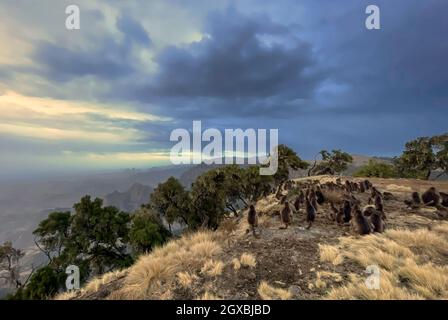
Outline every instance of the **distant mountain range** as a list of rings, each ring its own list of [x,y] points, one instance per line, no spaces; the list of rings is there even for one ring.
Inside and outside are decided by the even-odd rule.
[[[138,183],[134,183],[127,191],[121,192],[115,191],[111,193],[104,196],[104,205],[109,206],[114,206],[118,208],[123,211],[131,212],[139,208],[143,204],[148,203],[150,195],[154,189],[151,187]]]

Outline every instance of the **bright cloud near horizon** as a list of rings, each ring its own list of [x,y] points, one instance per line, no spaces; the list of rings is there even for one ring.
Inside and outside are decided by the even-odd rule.
[[[178,0],[76,1],[81,11],[81,30],[65,29],[65,9],[72,1],[43,0],[38,2],[25,0],[0,3],[0,139],[2,176],[38,172],[147,167],[169,163],[167,154],[173,143],[169,141],[170,131],[176,128],[191,129],[192,120],[201,120],[204,127],[224,128],[254,128],[279,129],[279,142],[289,144],[304,158],[311,158],[322,149],[342,149],[355,154],[390,156],[399,154],[405,142],[416,137],[447,132],[448,98],[448,43],[446,39],[448,2],[433,0],[373,1],[381,10],[381,30],[365,29],[365,9],[372,1],[305,1],[283,0],[272,2],[259,0],[237,1]]]

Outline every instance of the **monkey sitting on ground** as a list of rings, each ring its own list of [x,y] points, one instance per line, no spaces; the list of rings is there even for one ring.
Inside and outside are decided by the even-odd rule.
[[[375,213],[379,214],[382,219],[385,220],[387,219],[386,215],[384,212],[376,210],[374,206],[373,205],[369,205],[363,208],[362,212],[365,217],[369,217],[373,215]]]
[[[356,233],[360,234],[361,235],[369,234],[373,231],[372,230],[370,223],[366,217],[364,217],[359,207],[355,206],[353,209],[353,218],[351,221],[352,226]]]
[[[343,221],[344,223],[348,223],[351,219],[352,218],[351,215],[352,208],[350,202],[346,200],[345,200],[342,208],[343,216]]]
[[[303,202],[301,197],[299,196],[298,196],[295,201],[294,203],[294,207],[296,211],[299,211],[301,206]]]
[[[421,202],[420,196],[418,192],[413,192],[411,196],[411,200],[406,199],[404,202],[407,206],[413,208],[417,208],[420,206]]]
[[[383,196],[384,200],[394,200],[395,198],[395,197],[392,193],[388,192],[383,192]]]
[[[306,220],[308,223],[308,225],[306,229],[310,229],[312,224],[314,221],[316,216],[316,212],[315,208],[312,204],[310,200],[307,197],[306,202],[306,214],[307,212]]]
[[[330,216],[329,215],[330,220],[335,221],[335,220],[337,216],[339,211],[335,206],[333,202],[331,202],[330,205],[331,209]]]
[[[363,193],[367,190],[365,190],[365,186],[364,182],[360,182],[359,185],[359,189],[361,193]]]
[[[440,197],[435,188],[434,187],[430,187],[426,192],[422,194],[422,200],[425,206],[433,206],[437,207],[438,206],[440,201]]]
[[[379,211],[383,212],[384,204],[383,206],[383,201],[380,195],[378,193],[375,197],[375,209]]]
[[[284,226],[280,227],[280,229],[287,229],[289,225],[291,222],[291,210],[289,206],[289,202],[285,202],[285,205],[281,212],[280,216],[281,222],[282,222]]]
[[[255,228],[258,227],[258,216],[255,209],[253,205],[250,205],[250,208],[248,214],[247,221],[252,231],[254,236],[256,235]]]
[[[313,191],[311,192],[310,193],[310,194],[308,198],[311,204],[314,208],[316,213],[318,214],[318,205],[315,192]]]
[[[375,209],[371,215],[370,215],[369,219],[373,230],[371,231],[380,233],[384,232],[385,226],[385,224],[382,217],[382,212],[380,212],[376,210]]]
[[[316,200],[319,205],[322,205],[324,203],[325,199],[324,194],[322,192],[320,187],[318,185],[318,187],[315,193],[316,197]]]
[[[340,225],[344,223],[344,212],[343,207],[341,207],[336,215],[336,222]]]

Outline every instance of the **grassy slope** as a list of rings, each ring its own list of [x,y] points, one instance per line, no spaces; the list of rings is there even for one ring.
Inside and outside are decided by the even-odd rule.
[[[227,220],[218,232],[197,232],[173,241],[149,254],[143,256],[129,269],[105,275],[90,282],[79,292],[59,295],[59,299],[262,299],[448,299],[448,223],[431,208],[409,209],[402,202],[415,190],[422,192],[432,184],[441,191],[448,192],[448,184],[444,182],[437,183],[411,180],[370,179],[379,190],[393,193],[396,199],[384,202],[387,215],[387,233],[360,237],[352,234],[349,227],[337,225],[328,219],[329,208],[325,205],[321,208],[315,224],[309,231],[302,228],[305,224],[303,211],[295,212],[292,227],[280,231],[278,217],[271,214],[280,207],[273,195],[258,202],[256,208],[261,213],[259,238],[246,233],[247,225],[244,218],[239,221]],[[365,285],[365,268],[369,265],[378,265],[380,269],[380,290],[369,290]],[[365,205],[368,195],[360,193],[359,197]],[[318,177],[322,182],[332,177]]]

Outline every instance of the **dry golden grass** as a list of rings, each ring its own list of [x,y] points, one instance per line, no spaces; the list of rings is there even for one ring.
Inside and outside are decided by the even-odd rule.
[[[201,269],[201,273],[205,274],[209,276],[216,276],[221,275],[224,267],[224,263],[221,261],[216,261],[211,259],[207,261],[206,261],[202,268]]]
[[[288,300],[292,298],[292,293],[288,290],[287,290],[280,288],[276,288],[269,285],[266,281],[262,281],[259,286],[258,288],[258,292],[262,300]]]
[[[337,273],[333,272],[323,271],[317,271],[316,276],[315,287],[319,289],[323,289],[327,288],[327,282],[324,280],[331,280],[338,283],[343,281],[341,280],[343,280],[341,275]]]
[[[204,294],[197,298],[199,299],[196,300],[223,300],[220,297],[214,294],[207,291]]]
[[[54,299],[55,300],[70,300],[76,298],[78,296],[79,292],[75,291],[66,291],[68,292],[61,293],[57,295]]]
[[[206,232],[199,232],[187,235],[175,241],[171,241],[164,246],[156,248],[152,253],[141,256],[138,260],[132,267],[128,269],[121,288],[113,293],[109,298],[118,299],[159,299],[171,296],[170,290],[180,281],[184,281],[184,284],[188,284],[186,273],[195,274],[193,273],[199,272],[206,262],[221,252],[221,248],[219,241],[220,233]],[[179,273],[185,273],[180,277]],[[212,272],[217,272],[218,268]]]
[[[252,268],[256,266],[256,259],[252,254],[248,253],[243,253],[240,258],[240,262],[242,266],[244,266]]]
[[[343,261],[343,257],[340,253],[340,251],[337,247],[329,245],[325,245],[319,244],[320,261],[332,263],[334,265],[338,265],[342,263]]]
[[[241,268],[241,264],[239,260],[237,258],[233,258],[232,262],[231,262],[233,266],[234,271],[235,270],[239,270]]]
[[[398,185],[394,184],[389,184],[383,187],[388,190],[390,192],[394,192],[411,193],[413,189],[407,186]]]
[[[192,274],[188,272],[178,272],[177,275],[177,279],[179,284],[184,288],[190,288],[192,284],[197,278],[197,276]]]
[[[448,266],[439,266],[427,261],[437,261],[437,257],[446,256],[447,246],[445,237],[448,233],[448,223],[442,222],[430,230],[426,229],[408,230],[389,230],[381,235],[374,234],[359,238],[349,237],[340,239],[340,250],[336,247],[329,249],[324,247],[324,261],[331,262],[334,256],[343,255],[346,261],[353,261],[364,268],[371,265],[380,266],[380,289],[369,289],[365,283],[367,274],[357,275],[353,274],[349,276],[350,280],[342,286],[332,289],[325,298],[332,299],[448,299]],[[325,286],[320,281],[316,286]]]

